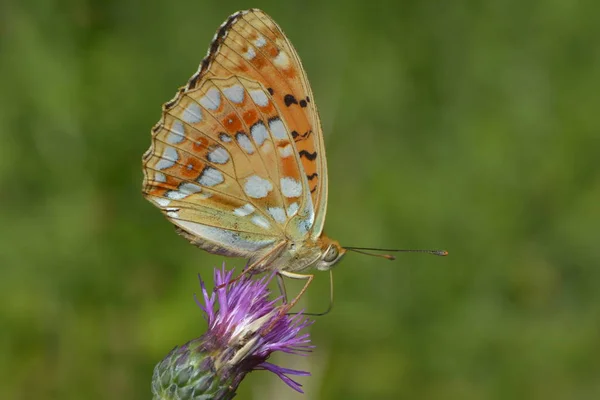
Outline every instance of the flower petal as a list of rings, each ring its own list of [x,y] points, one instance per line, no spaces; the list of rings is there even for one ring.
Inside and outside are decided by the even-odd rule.
[[[303,386],[286,375],[308,376],[312,375],[308,372],[281,367],[271,363],[263,362],[255,369],[264,369],[273,372],[289,386],[300,393],[304,393],[301,388]]]

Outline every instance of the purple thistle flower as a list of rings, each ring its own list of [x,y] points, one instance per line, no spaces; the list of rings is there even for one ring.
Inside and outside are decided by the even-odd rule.
[[[172,350],[166,358],[155,367],[152,386],[155,399],[184,399],[189,398],[218,399],[232,399],[235,395],[235,391],[246,374],[254,370],[267,370],[273,372],[292,388],[302,393],[301,385],[289,376],[310,376],[308,372],[284,368],[266,361],[274,351],[304,355],[313,348],[308,334],[300,331],[312,323],[301,314],[291,316],[284,313],[283,307],[277,304],[281,298],[269,300],[270,291],[267,287],[273,275],[255,280],[246,274],[236,281],[226,286],[233,278],[234,270],[226,271],[224,265],[222,269],[215,269],[214,274],[215,287],[224,286],[209,294],[201,277],[200,281],[204,305],[196,298],[197,303],[203,311],[208,324],[208,330],[204,335]]]

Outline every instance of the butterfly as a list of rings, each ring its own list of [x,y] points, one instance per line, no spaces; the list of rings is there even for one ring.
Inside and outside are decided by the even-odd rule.
[[[143,157],[144,180],[143,195],[159,208],[176,227],[179,233],[195,245],[211,253],[249,259],[247,270],[256,273],[275,270],[279,276],[307,280],[297,299],[304,292],[314,276],[305,272],[310,269],[329,270],[352,248],[344,247],[323,232],[327,206],[328,184],[326,155],[322,128],[310,85],[297,52],[278,25],[262,10],[250,9],[233,14],[220,26],[198,70],[170,101],[163,105],[162,117],[152,129],[152,144]]]

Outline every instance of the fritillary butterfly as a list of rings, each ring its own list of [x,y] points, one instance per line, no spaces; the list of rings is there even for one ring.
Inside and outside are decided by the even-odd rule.
[[[251,9],[233,14],[219,28],[199,69],[163,108],[162,119],[152,128],[152,145],[143,157],[145,197],[161,209],[166,216],[190,242],[209,252],[223,255],[249,258],[249,271],[260,272],[275,269],[280,276],[307,279],[305,290],[314,275],[299,274],[313,266],[320,270],[328,270],[342,258],[346,250],[323,233],[327,202],[327,167],[322,129],[310,86],[300,60],[293,46],[276,23],[261,10]]]

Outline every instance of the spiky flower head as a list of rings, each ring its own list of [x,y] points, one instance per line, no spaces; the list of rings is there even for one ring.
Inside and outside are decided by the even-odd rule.
[[[286,309],[279,304],[279,299],[270,299],[268,285],[273,275],[254,280],[247,273],[233,283],[234,270],[227,271],[223,268],[214,270],[215,292],[208,293],[204,281],[200,278],[203,301],[196,300],[203,312],[208,324],[208,331],[198,338],[172,350],[155,368],[153,377],[152,388],[154,399],[230,399],[234,397],[237,388],[246,374],[254,370],[268,370],[279,376],[284,382],[297,391],[302,392],[300,384],[289,376],[309,376],[308,372],[284,368],[266,361],[274,351],[304,355],[312,349],[308,333],[301,333],[302,329],[313,323],[300,314],[292,316],[285,314]]]

